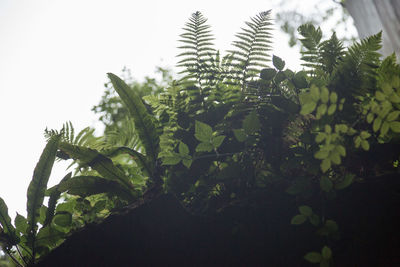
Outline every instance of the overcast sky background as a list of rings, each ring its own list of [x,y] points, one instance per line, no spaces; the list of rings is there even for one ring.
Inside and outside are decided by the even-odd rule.
[[[98,103],[104,90],[103,84],[107,82],[106,73],[112,72],[118,75],[124,66],[130,68],[134,78],[140,80],[145,76],[154,76],[154,71],[156,66],[173,68],[176,62],[177,49],[179,36],[185,23],[194,11],[201,11],[208,21],[216,38],[215,45],[222,52],[229,49],[235,35],[249,18],[263,11],[273,9],[273,18],[277,9],[279,1],[256,0],[246,1],[205,0],[199,1],[156,0],[136,1],[111,0],[107,1],[97,0],[0,0],[0,112],[1,116],[0,137],[0,195],[8,205],[10,217],[15,217],[16,212],[26,215],[26,191],[32,176],[34,168],[45,145],[43,134],[45,128],[60,129],[65,121],[71,121],[77,131],[87,126],[96,126],[96,117],[90,108]],[[300,70],[298,48],[288,48],[287,37],[277,29],[274,33],[274,48],[272,53],[282,57],[289,68]],[[48,185],[56,184],[66,173],[64,164],[56,163]],[[314,0],[308,0],[293,8],[306,11],[313,7]]]

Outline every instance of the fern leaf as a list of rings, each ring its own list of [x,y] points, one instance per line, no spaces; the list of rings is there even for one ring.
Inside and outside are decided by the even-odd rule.
[[[51,191],[50,196],[48,202],[45,220],[43,224],[43,228],[44,227],[50,224],[54,216],[54,213],[58,199],[59,199],[62,192],[62,191],[59,190],[59,185],[54,186],[54,190],[49,190],[49,189],[46,191]],[[60,184],[70,179],[72,175],[72,173],[70,172],[61,180],[59,184]]]
[[[62,182],[58,185],[58,189],[62,192],[67,192],[68,194],[82,196],[80,197],[85,197],[96,194],[105,193],[117,196],[129,201],[135,200],[138,196],[138,192],[128,190],[119,183],[111,180],[105,179],[101,177],[95,176],[76,176],[72,178]]]
[[[149,162],[154,162],[156,161],[159,149],[159,136],[156,128],[153,121],[153,117],[149,114],[144,104],[138,95],[133,91],[130,88],[125,82],[115,75],[111,73],[108,73],[108,77],[109,77],[115,89],[119,95],[129,111],[134,121],[136,130],[145,149]]]
[[[237,49],[227,51],[232,54],[232,60],[228,65],[233,67],[238,74],[237,81],[242,87],[242,91],[245,87],[244,85],[249,79],[258,75],[260,69],[256,68],[256,71],[249,71],[250,66],[257,67],[266,66],[266,62],[270,61],[270,56],[265,52],[271,50],[271,43],[270,26],[272,25],[270,21],[270,11],[260,13],[254,17],[252,17],[250,22],[246,22],[247,28],[242,28],[242,31],[235,35],[239,40],[233,42],[233,46]]]
[[[2,230],[0,226],[0,234],[4,233],[7,237],[7,246],[11,246],[17,244],[19,240],[18,235],[17,237],[16,231],[14,227],[11,223],[11,219],[8,214],[8,208],[6,204],[2,198],[0,196],[0,225],[2,226]]]
[[[29,242],[32,242],[32,250],[35,251],[34,246],[37,229],[37,224],[40,214],[40,209],[42,206],[44,198],[48,180],[56,157],[56,154],[60,139],[60,136],[52,136],[45,147],[35,168],[34,171],[33,177],[29,185],[27,192],[27,210],[28,230],[27,230]]]
[[[72,158],[80,161],[83,165],[87,165],[98,172],[101,176],[107,179],[116,181],[120,183],[126,188],[130,190],[134,190],[134,188],[128,177],[124,173],[123,171],[116,167],[110,159],[97,151],[96,150],[84,147],[76,146],[63,142],[62,141],[59,145],[60,150],[67,154]]]

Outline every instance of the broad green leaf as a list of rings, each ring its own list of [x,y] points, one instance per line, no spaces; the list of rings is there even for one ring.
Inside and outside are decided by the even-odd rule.
[[[134,200],[137,194],[133,191],[129,190],[119,183],[115,181],[106,179],[96,176],[76,176],[69,179],[58,185],[61,192],[66,192],[72,195],[78,195],[84,197],[96,194],[103,193],[107,193],[118,196],[124,199],[130,200]]]
[[[198,141],[205,142],[210,142],[212,135],[213,132],[211,126],[209,126],[209,125],[199,121],[195,121],[195,137]]]
[[[329,160],[330,159],[332,163],[337,165],[341,164],[341,159],[338,151],[336,150],[335,150],[331,152],[329,156]]]
[[[310,93],[313,100],[315,102],[319,101],[320,97],[320,90],[317,86],[313,85],[312,85],[310,89]]]
[[[322,103],[323,103],[327,104],[329,100],[329,91],[326,87],[322,87],[321,90],[320,98],[321,98]]]
[[[50,138],[50,139],[44,149],[36,166],[34,170],[33,177],[29,185],[27,192],[27,214],[28,226],[27,233],[33,240],[37,230],[37,224],[40,214],[40,209],[43,203],[44,198],[47,187],[48,180],[55,160],[60,138],[60,136],[54,136]]]
[[[8,214],[8,208],[3,199],[0,196],[0,223],[3,229],[4,233],[8,235],[11,239],[11,243],[15,244],[19,241],[14,227],[11,223],[11,219]]]
[[[380,132],[382,136],[386,135],[389,130],[390,126],[390,124],[386,121],[385,120],[382,124],[380,131]]]
[[[277,73],[275,69],[269,68],[264,68],[266,69],[262,69],[260,73],[260,78],[267,81],[273,80],[272,79],[276,74]]]
[[[349,186],[353,182],[354,176],[355,175],[350,174],[346,174],[343,180],[340,182],[336,184],[335,185],[335,189],[339,189],[337,190],[343,189]]]
[[[380,101],[384,101],[386,97],[385,94],[384,94],[380,91],[376,91],[375,94],[376,99]]]
[[[317,143],[321,143],[326,137],[326,134],[324,133],[320,133],[322,132],[318,133],[315,139],[315,140]]]
[[[317,109],[316,118],[319,119],[324,115],[325,115],[325,114],[327,110],[327,106],[326,104],[322,104],[320,105],[319,105]]]
[[[155,162],[157,158],[159,147],[159,135],[154,124],[152,115],[150,115],[145,106],[142,100],[137,93],[132,90],[124,81],[117,76],[111,73],[108,73],[108,76],[112,83],[114,88],[129,111],[133,119],[135,124],[135,128],[145,149],[150,162]]]
[[[366,119],[368,123],[372,123],[372,122],[374,119],[374,115],[371,111],[367,116]]]
[[[322,249],[322,256],[323,258],[328,260],[329,259],[332,257],[332,252],[330,248],[326,246],[325,245]]]
[[[400,122],[396,121],[392,121],[394,122],[390,122],[390,128],[393,132],[398,133],[400,133]]]
[[[368,151],[370,148],[369,142],[366,140],[362,140],[361,143],[361,147],[366,151]]]
[[[295,215],[291,220],[291,224],[298,225],[302,224],[303,223],[307,220],[307,217],[306,216],[302,214],[297,214],[299,215]]]
[[[326,176],[322,176],[320,180],[320,186],[323,191],[328,192],[332,190],[333,184],[331,180],[327,177]]]
[[[188,155],[189,153],[189,149],[187,145],[185,143],[181,142],[179,144],[178,151],[179,149],[179,154],[184,155]]]
[[[279,70],[283,70],[283,69],[285,65],[285,60],[284,62],[281,58],[274,55],[273,56],[273,63],[274,67],[275,67]]]
[[[163,165],[174,165],[178,164],[181,160],[181,157],[178,155],[170,155],[172,156],[163,157],[162,160]]]
[[[311,207],[304,205],[302,206],[300,206],[299,209],[300,214],[301,214],[308,217],[312,215],[313,214],[312,209]]]
[[[338,96],[336,92],[332,92],[330,95],[330,102],[333,104],[337,102],[338,98]]]
[[[390,102],[395,103],[395,104],[400,103],[400,96],[395,92],[393,92],[390,96],[389,98]]]
[[[396,120],[399,116],[400,115],[400,111],[392,111],[394,112],[390,112],[387,116],[386,121],[390,122]]]
[[[16,229],[18,232],[24,234],[22,235],[26,235],[27,234],[28,222],[26,218],[21,215],[17,213],[17,214],[14,221]]]
[[[315,214],[312,214],[309,218],[310,223],[315,226],[318,226],[320,222],[319,216]]]
[[[301,89],[303,88],[307,88],[308,84],[306,78],[306,73],[302,71],[301,71],[297,73],[296,73],[293,78],[292,80],[294,84],[296,87]]]
[[[182,161],[183,165],[189,169],[192,163],[192,160],[190,159],[183,159]]]
[[[331,168],[331,160],[327,158],[323,160],[322,160],[321,164],[321,168],[322,172],[325,172]]]
[[[257,115],[255,111],[252,111],[251,113],[247,115],[243,121],[243,128],[246,134],[250,135],[253,134],[259,130],[261,126]]]
[[[116,181],[120,183],[125,187],[130,190],[134,190],[133,184],[131,183],[129,179],[122,170],[115,166],[112,160],[93,149],[85,147],[72,145],[64,142],[61,142],[59,145],[60,149],[66,153],[72,158],[90,166],[90,167],[98,172],[103,178]]]
[[[335,147],[336,151],[338,152],[340,156],[345,157],[346,155],[346,150],[344,146],[340,145],[339,145]]]
[[[247,136],[243,129],[235,129],[233,130],[235,138],[240,142],[244,142],[246,140]]]
[[[304,257],[304,259],[312,263],[320,263],[322,259],[322,255],[318,252],[311,252],[307,253]]]
[[[378,117],[374,120],[373,127],[373,131],[376,132],[380,129],[382,120],[380,119],[382,118]]]
[[[337,106],[336,104],[331,104],[328,109],[327,112],[327,113],[329,116],[335,113]]]
[[[371,135],[369,132],[365,131],[361,131],[360,136],[362,139],[368,139]]]
[[[329,154],[329,152],[325,150],[321,150],[317,152],[316,152],[314,156],[316,159],[320,159],[322,160],[328,158]]]
[[[195,152],[211,152],[214,148],[212,144],[210,143],[203,142],[199,144],[198,144],[195,150],[197,151]]]
[[[276,75],[274,79],[275,83],[279,84],[279,83],[283,81],[287,78],[285,72],[281,71],[279,71]]]
[[[47,211],[47,207],[44,205],[43,204],[40,208],[40,213],[39,211],[40,215],[38,221],[39,223],[43,225],[46,217]]]
[[[53,222],[59,226],[63,227],[67,227],[71,225],[72,221],[72,216],[71,214],[67,212],[62,212],[64,213],[59,213],[54,216],[53,221]]]
[[[55,208],[58,200],[59,199],[62,192],[59,190],[58,189],[58,185],[56,185],[50,194],[50,197],[48,201],[48,207],[47,209],[45,221],[44,220],[43,226],[46,226],[50,224],[54,215]],[[62,183],[66,181],[71,178],[72,174],[72,172],[70,172],[59,182]]]
[[[218,148],[223,142],[225,138],[225,136],[223,135],[219,136],[217,136],[212,138],[212,145],[215,147],[213,148]]]
[[[312,113],[315,109],[317,104],[315,103],[317,102],[309,102],[302,105],[301,109],[300,114],[305,115]]]
[[[56,208],[56,213],[61,212],[66,212],[73,213],[76,203],[76,201],[70,200],[69,201],[62,203],[58,204]]]

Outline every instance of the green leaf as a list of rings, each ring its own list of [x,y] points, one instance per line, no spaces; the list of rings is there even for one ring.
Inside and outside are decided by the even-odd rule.
[[[366,119],[368,123],[371,123],[372,122],[374,118],[374,114],[370,112],[367,116]]]
[[[382,136],[386,135],[389,130],[390,126],[390,124],[386,121],[385,120],[382,124],[380,131],[380,132]]]
[[[329,116],[335,113],[337,106],[336,104],[331,104],[328,109],[327,112],[327,113]]]
[[[307,218],[306,216],[302,214],[297,214],[299,215],[295,215],[291,220],[291,224],[298,225],[299,225],[305,222]]]
[[[326,137],[326,134],[324,133],[320,133],[322,132],[318,133],[315,139],[315,140],[317,143],[321,143]]]
[[[386,121],[389,122],[396,120],[399,116],[400,115],[400,111],[392,111],[394,112],[390,112],[387,116]]]
[[[83,197],[101,193],[107,193],[118,196],[124,199],[131,200],[135,200],[136,195],[134,191],[129,190],[119,183],[115,181],[106,179],[96,176],[76,176],[59,184],[59,190],[62,192],[66,192],[72,195],[77,195]]]
[[[267,81],[273,80],[271,79],[276,75],[277,71],[275,69],[269,68],[264,68],[266,69],[262,69],[260,73],[260,78]]]
[[[53,221],[56,225],[63,227],[67,227],[71,225],[72,221],[72,216],[71,214],[67,212],[63,212],[55,215]]]
[[[302,71],[301,71],[299,72],[298,72],[294,75],[293,80],[292,80],[295,86],[300,89],[309,87],[306,79],[306,73]]]
[[[384,94],[380,91],[376,91],[375,94],[376,99],[380,101],[384,101],[386,97],[385,94]]]
[[[277,83],[278,84],[286,79],[286,76],[285,72],[279,71],[276,75],[274,79],[275,83]]]
[[[37,230],[37,223],[39,219],[40,215],[40,209],[43,203],[44,198],[47,187],[48,180],[55,160],[60,138],[60,136],[52,136],[46,145],[34,170],[33,177],[29,185],[27,192],[27,214],[28,226],[27,233],[33,241]]]
[[[310,93],[313,100],[315,102],[319,101],[320,97],[320,90],[317,86],[313,85],[312,85],[310,89]]]
[[[44,227],[50,224],[54,215],[56,204],[62,192],[58,189],[60,183],[62,183],[66,181],[71,178],[72,174],[72,172],[70,172],[61,180],[59,184],[53,187],[51,193],[50,192],[50,197],[48,201],[48,206],[44,223],[43,224]]]
[[[285,65],[285,63],[281,58],[274,55],[273,56],[273,63],[274,67],[275,67],[279,70],[281,71],[281,69],[282,71]]]
[[[322,256],[323,258],[328,260],[329,259],[332,257],[332,252],[330,248],[326,246],[325,245],[322,249]]]
[[[19,240],[18,239],[14,226],[11,223],[11,219],[8,214],[8,208],[3,199],[0,196],[0,223],[3,228],[4,233],[8,235],[11,239],[12,240],[10,240],[12,244],[9,245],[12,245],[17,244]]]
[[[316,102],[309,102],[302,105],[301,109],[300,114],[305,115],[312,113],[315,109],[317,104]]]
[[[337,102],[338,96],[336,92],[332,92],[330,95],[330,102],[333,104]]]
[[[178,151],[179,149],[179,154],[184,155],[188,155],[189,153],[189,149],[187,145],[185,143],[181,142],[179,144]]]
[[[325,115],[325,114],[327,110],[327,106],[326,104],[322,104],[320,105],[319,105],[317,109],[316,118],[319,119],[324,115]]]
[[[202,122],[196,120],[195,123],[195,137],[198,141],[205,142],[210,142],[212,135],[213,132],[211,126]]]
[[[215,147],[213,148],[218,148],[223,142],[225,138],[225,136],[223,135],[219,136],[217,136],[212,138],[212,145]]]
[[[41,246],[50,247],[55,247],[63,238],[64,240],[65,235],[64,233],[57,230],[52,227],[48,226],[44,227],[42,227],[38,233],[36,238],[37,242],[36,243],[36,247],[43,247]]]
[[[373,127],[373,131],[376,132],[379,130],[381,125],[382,121],[380,117],[378,117],[374,120]]]
[[[370,148],[369,142],[366,140],[362,140],[361,143],[361,147],[366,151],[368,151]]]
[[[400,133],[400,122],[396,121],[392,121],[394,122],[390,122],[390,128],[393,132],[398,133]]]
[[[335,148],[337,152],[338,152],[340,156],[345,157],[346,155],[346,151],[345,147],[341,145],[337,145]]]
[[[330,169],[331,165],[331,160],[327,158],[325,160],[324,158],[320,166],[322,171],[323,173],[324,171],[324,173]]]
[[[304,259],[312,263],[317,263],[321,262],[322,258],[322,255],[318,252],[311,252],[307,253],[304,257]]]
[[[326,87],[322,87],[321,90],[320,98],[321,98],[322,103],[323,103],[327,104],[329,100],[329,91]]]
[[[249,114],[247,115],[243,121],[243,128],[246,134],[250,135],[253,134],[259,130],[261,126],[257,115],[255,111],[254,110]]]
[[[247,136],[243,129],[235,129],[233,130],[235,138],[240,142],[244,142],[246,140]]]
[[[163,157],[162,159],[163,165],[174,165],[178,164],[181,160],[181,159],[182,158],[177,155],[170,155],[172,156]]]
[[[341,159],[338,151],[336,150],[335,150],[331,152],[329,156],[330,159],[332,163],[337,165],[341,164]]]
[[[17,214],[14,221],[16,228],[17,231],[22,234],[25,235],[27,234],[28,222],[26,218],[21,215],[17,213]]]
[[[60,149],[70,156],[72,158],[90,166],[90,167],[98,172],[103,178],[116,181],[121,184],[128,189],[134,191],[133,185],[130,180],[121,169],[115,166],[112,160],[93,149],[85,147],[72,145],[64,142],[61,142],[59,145]]]
[[[335,189],[340,190],[345,188],[349,186],[353,182],[354,176],[355,175],[350,174],[346,174],[343,180],[340,182],[336,184],[335,185]]]
[[[327,177],[326,176],[322,176],[320,180],[320,186],[323,191],[328,192],[332,190],[333,186],[333,184],[331,180]]]
[[[310,223],[315,226],[318,226],[320,222],[319,217],[318,215],[314,214],[312,214],[309,218]]]
[[[301,214],[308,217],[312,215],[313,214],[312,209],[311,207],[304,205],[302,206],[300,206],[299,209],[300,214]]]
[[[190,159],[183,159],[182,161],[183,165],[189,169],[192,163],[192,160]]]
[[[127,154],[131,156],[140,167],[144,168],[144,169],[150,177],[152,171],[150,166],[147,162],[145,155],[130,148],[126,147],[116,147],[118,148],[114,148],[106,150],[102,150],[102,154],[107,157],[112,158],[117,156],[121,154]]]
[[[141,98],[121,79],[117,76],[111,73],[108,73],[108,76],[114,88],[129,111],[133,119],[135,124],[135,128],[137,131],[140,139],[145,149],[150,162],[154,162],[156,161],[159,149],[159,135],[154,124],[152,115],[150,115],[145,106]]]
[[[329,152],[325,150],[319,150],[321,151],[317,151],[314,156],[316,159],[320,159],[322,160],[328,158],[329,154]]]
[[[197,151],[195,152],[211,152],[214,148],[212,144],[210,143],[203,142],[199,144],[198,144],[195,150]]]

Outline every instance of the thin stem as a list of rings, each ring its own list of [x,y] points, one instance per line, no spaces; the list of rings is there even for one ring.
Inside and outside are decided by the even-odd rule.
[[[9,252],[7,252],[7,253],[14,262],[18,267],[23,267],[23,265]]]
[[[16,245],[16,248],[18,253],[20,257],[24,263],[26,266],[27,264],[27,263],[23,257],[18,245]]]

